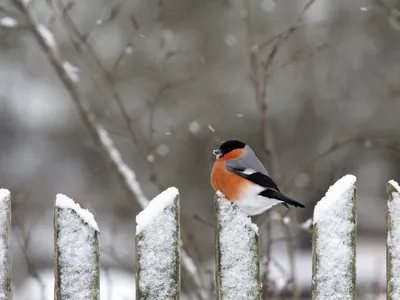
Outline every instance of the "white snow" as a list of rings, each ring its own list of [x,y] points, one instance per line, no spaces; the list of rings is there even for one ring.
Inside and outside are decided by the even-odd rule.
[[[90,299],[92,292],[91,283],[97,275],[98,267],[98,263],[96,255],[96,245],[98,242],[98,231],[90,213],[82,209],[69,198],[59,194],[56,199],[56,221],[58,225],[56,241],[56,251],[58,254],[58,267],[60,271],[58,274],[59,288],[61,299],[68,299],[81,300]],[[81,222],[82,218],[88,222],[88,225]]]
[[[62,66],[67,74],[69,78],[69,79],[75,83],[79,82],[79,72],[80,72],[79,68],[78,68],[70,63],[66,61],[65,60],[62,64]]]
[[[4,287],[4,284],[10,274],[9,275],[6,268],[9,264],[7,252],[9,245],[7,245],[7,241],[4,239],[9,233],[5,232],[7,229],[6,225],[9,221],[6,215],[11,214],[10,207],[10,192],[5,189],[0,189],[0,295],[0,299],[5,299],[4,291],[1,288]]]
[[[57,235],[55,240],[59,271],[58,276],[59,288],[61,299],[68,299],[81,300],[90,299],[92,292],[91,283],[96,278],[98,269],[98,259],[96,251],[99,235],[96,224],[92,218],[93,216],[88,212],[82,209],[70,199],[63,195],[58,194],[56,200],[56,209]],[[81,223],[83,218],[88,224]]]
[[[118,172],[122,175],[125,180],[128,187],[131,191],[137,198],[139,204],[143,209],[148,205],[149,201],[144,194],[133,170],[128,167],[123,161],[120,153],[109,136],[108,133],[103,126],[99,125],[96,128],[96,129],[102,143],[108,152],[110,158],[116,166],[118,170]]]
[[[135,277],[133,273],[121,269],[113,268],[105,268],[100,270],[100,299],[105,300],[135,300]],[[27,277],[15,291],[14,300],[54,300],[54,270],[49,268],[50,269],[41,269],[37,270],[40,278],[44,285],[43,290],[39,284],[37,279],[30,276]]]
[[[136,230],[136,235],[139,235],[137,251],[138,251],[138,262],[140,271],[138,281],[140,291],[146,295],[146,299],[169,299],[173,291],[177,288],[176,283],[176,274],[177,255],[179,251],[179,238],[176,234],[179,227],[177,212],[175,208],[174,201],[179,194],[178,190],[174,187],[170,187],[150,201],[148,207],[138,214],[136,218],[137,225]],[[178,238],[178,246],[176,244]],[[193,269],[193,266],[188,267]]]
[[[17,21],[13,18],[9,17],[2,17],[4,18],[0,18],[0,26],[6,27],[9,28],[14,28],[18,25]]]
[[[37,30],[44,40],[47,46],[54,50],[57,48],[57,44],[55,39],[53,35],[49,30],[48,28],[41,24],[40,23],[37,27]]]
[[[174,187],[170,187],[155,197],[144,210],[139,213],[136,217],[137,226],[136,229],[136,234],[139,234],[145,228],[150,224],[152,224],[162,213],[167,207],[172,205],[174,200],[179,194],[178,189]]]
[[[255,238],[255,227],[252,223],[250,218],[243,213],[240,209],[229,201],[219,192],[217,192],[218,198],[220,232],[219,233],[221,277],[221,291],[224,296],[223,298],[227,300],[232,299],[253,299],[260,288],[259,284],[255,278],[258,270],[255,261],[254,250],[252,249]]]
[[[356,177],[352,175],[346,175],[329,188],[325,196],[316,205],[314,211],[314,219],[313,224],[318,226],[318,234],[316,248],[316,253],[318,256],[318,265],[315,279],[318,285],[317,292],[317,299],[344,300],[350,299],[350,290],[352,282],[350,269],[354,256],[351,246],[350,238],[355,225],[351,221],[353,205],[352,199],[354,196],[354,186],[356,182]]]
[[[97,224],[92,213],[91,213],[87,210],[80,207],[80,205],[76,203],[71,199],[65,195],[61,194],[57,194],[56,197],[56,206],[62,208],[69,208],[73,210],[90,226],[97,231],[99,231]]]
[[[388,233],[387,239],[387,243],[389,250],[391,254],[391,262],[392,274],[391,278],[392,290],[392,299],[400,299],[400,277],[394,274],[399,274],[400,270],[400,187],[396,181],[390,179],[389,184],[393,186],[395,190],[392,193],[392,200],[388,202],[388,212],[390,216],[391,220],[391,229]]]
[[[301,227],[305,229],[310,229],[313,223],[313,221],[310,217],[309,219],[307,219],[304,223],[300,224],[300,228]]]
[[[400,192],[400,188],[399,184],[395,181],[394,180],[390,180],[388,183],[392,185],[397,191],[399,194]]]
[[[2,203],[6,201],[9,201],[10,195],[10,191],[6,189],[0,189],[0,203]]]

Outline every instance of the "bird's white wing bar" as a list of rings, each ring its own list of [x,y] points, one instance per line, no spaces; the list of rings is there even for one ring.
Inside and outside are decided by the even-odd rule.
[[[247,168],[242,171],[240,171],[238,172],[246,175],[250,175],[256,173],[256,171],[252,169],[248,168]]]

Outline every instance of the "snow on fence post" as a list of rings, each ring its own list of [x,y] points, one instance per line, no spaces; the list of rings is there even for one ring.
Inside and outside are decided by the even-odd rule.
[[[356,177],[352,175],[346,175],[329,188],[324,198],[319,201],[315,207],[314,211],[313,230],[313,251],[312,300],[354,300],[356,295],[355,287],[356,279],[356,268],[355,264],[356,252]]]
[[[9,236],[11,228],[11,201],[10,192],[5,189],[0,189],[0,300],[12,300],[11,268],[11,261],[10,244],[10,240]]]
[[[137,215],[136,220],[137,224],[136,229],[136,299],[139,300],[149,299],[154,300],[176,300],[180,299],[180,283],[181,279],[180,266],[180,216],[179,192],[175,187],[171,187],[166,190],[154,198],[144,210]]]
[[[387,210],[387,273],[387,300],[400,300],[400,186],[393,179],[388,182],[386,189],[388,195]]]
[[[262,289],[260,273],[260,259],[258,229],[256,225],[252,223],[250,218],[243,213],[234,205],[230,202],[218,191],[215,196],[216,219],[216,273],[217,295],[218,300],[238,299],[257,300],[262,300]]]
[[[54,271],[55,279],[54,290],[55,300],[100,300],[99,275],[100,269],[99,230],[92,214],[88,211],[82,208],[71,199],[59,193],[56,197],[56,201],[54,209],[54,229],[55,267]]]

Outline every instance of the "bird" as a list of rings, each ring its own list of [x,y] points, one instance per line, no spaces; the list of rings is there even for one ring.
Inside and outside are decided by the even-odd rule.
[[[239,140],[229,140],[222,143],[213,153],[216,157],[211,173],[211,184],[215,192],[219,191],[224,195],[226,199],[237,205],[243,212],[249,216],[254,216],[262,214],[273,206],[280,203],[289,209],[289,206],[305,208],[304,205],[289,197],[281,193],[277,185],[271,178],[265,167],[257,157],[249,145]]]

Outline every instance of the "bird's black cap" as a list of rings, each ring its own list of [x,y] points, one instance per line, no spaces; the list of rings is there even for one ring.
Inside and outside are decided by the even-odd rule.
[[[214,154],[215,154],[221,157],[222,156],[234,150],[238,149],[242,149],[247,145],[243,142],[238,140],[229,140],[224,142],[223,142],[218,149],[219,150],[214,150]]]

